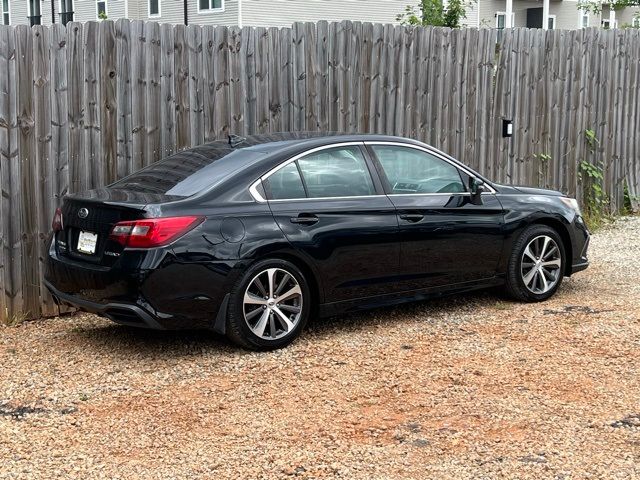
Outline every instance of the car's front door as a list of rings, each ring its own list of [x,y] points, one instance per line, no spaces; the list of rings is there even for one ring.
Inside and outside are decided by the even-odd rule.
[[[291,244],[313,262],[321,277],[326,302],[335,302],[385,294],[393,290],[393,280],[398,271],[400,249],[398,239],[398,224],[394,205],[382,190],[379,180],[371,174],[372,167],[365,156],[362,144],[346,144],[329,148],[316,149],[289,161],[262,180],[271,210],[279,226]]]
[[[369,148],[375,160],[389,197],[397,209],[401,238],[401,255],[400,268],[404,275],[401,281],[405,290],[445,286],[488,279],[495,276],[503,246],[503,208],[494,194],[482,195],[482,205],[472,205],[464,180],[465,174],[453,162],[419,147],[390,144],[370,144]]]

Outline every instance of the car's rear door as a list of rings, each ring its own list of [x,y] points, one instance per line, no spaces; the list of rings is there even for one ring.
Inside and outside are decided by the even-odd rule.
[[[400,268],[404,275],[401,281],[404,290],[438,287],[487,279],[495,276],[503,246],[503,208],[494,194],[482,195],[482,205],[473,205],[466,187],[468,175],[447,159],[417,146],[398,144],[372,143],[367,146],[375,162],[386,190],[397,211],[401,238],[401,255]]]
[[[326,302],[337,302],[389,293],[393,288],[394,276],[398,273],[399,259],[398,224],[394,205],[384,193],[381,185],[374,173],[361,143],[349,143],[317,148],[291,159],[263,178],[263,185],[275,219],[290,243],[310,260],[320,274]]]

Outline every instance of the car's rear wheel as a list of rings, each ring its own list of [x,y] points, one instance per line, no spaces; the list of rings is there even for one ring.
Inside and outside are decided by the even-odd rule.
[[[230,300],[227,324],[227,333],[230,339],[243,347],[256,350],[268,350],[281,348],[289,344],[299,336],[309,318],[311,297],[308,283],[300,269],[290,262],[278,259],[259,261],[249,268],[233,288]]]
[[[507,289],[510,295],[516,299],[528,302],[534,302],[546,300],[555,294],[563,279],[565,268],[565,249],[560,235],[553,229],[544,225],[532,225],[525,230],[514,244],[509,263],[507,274]]]

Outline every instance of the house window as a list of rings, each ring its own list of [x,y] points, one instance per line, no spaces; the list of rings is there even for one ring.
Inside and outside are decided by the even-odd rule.
[[[97,0],[96,7],[97,5],[97,19],[102,20],[107,19],[107,1],[105,0]]]
[[[4,25],[10,25],[10,17],[9,0],[2,0],[0,4],[1,10],[0,8],[1,15],[2,13],[1,23]]]
[[[548,20],[548,29],[551,30],[555,29],[556,21],[556,15],[549,15]]]
[[[633,18],[632,22],[632,26],[635,28],[640,28],[640,16],[637,16]]]
[[[589,14],[586,12],[583,11],[579,12],[579,22],[578,27],[583,29],[589,27]]]
[[[496,27],[498,31],[497,34],[497,38],[498,42],[502,42],[503,33],[506,23],[506,14],[502,12],[497,12],[496,15]]]
[[[161,16],[160,7],[160,0],[149,0],[148,3],[148,16],[151,17],[157,17]]]
[[[73,0],[60,0],[59,5],[59,11],[60,23],[63,25],[68,25],[66,24],[73,21],[74,12]]]
[[[498,32],[497,38],[499,43],[502,39],[503,35],[503,31],[506,27],[506,12],[497,12],[495,16],[496,18],[496,28]],[[515,16],[512,12],[511,21],[512,27],[514,24],[514,20]]]
[[[601,22],[601,27],[604,29],[616,28],[616,26],[617,22],[611,23],[610,19],[603,19]]]
[[[207,12],[216,11],[224,11],[224,0],[198,0],[198,11],[203,13]]]
[[[40,0],[28,0],[29,12],[29,17],[30,25],[32,26],[41,24],[41,16],[42,18],[41,11]]]

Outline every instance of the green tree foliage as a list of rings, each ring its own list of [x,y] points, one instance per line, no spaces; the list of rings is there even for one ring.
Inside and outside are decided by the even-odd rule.
[[[415,6],[408,5],[403,13],[397,16],[397,20],[404,25],[429,26],[435,26],[455,28],[460,28],[462,20],[466,17],[466,9],[472,5],[475,0],[468,2],[461,0],[450,0],[445,7],[443,0],[420,0],[419,5]]]
[[[617,11],[623,9],[627,7],[636,7],[640,6],[640,0],[613,0],[604,4],[600,1],[594,0],[582,0],[578,2],[578,8],[587,11],[594,13],[601,13],[603,5],[607,5]]]

